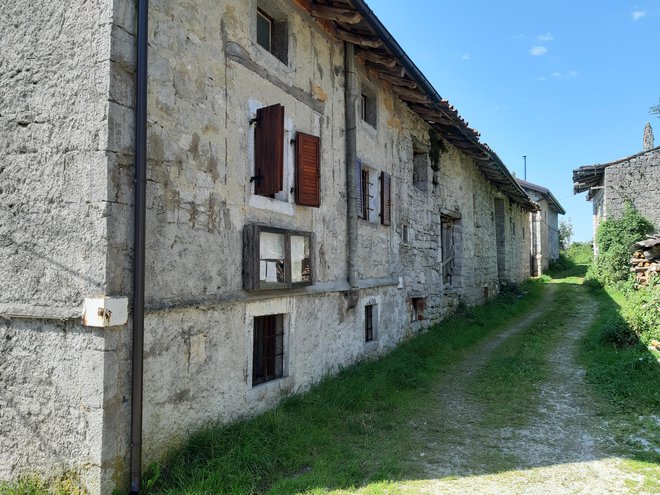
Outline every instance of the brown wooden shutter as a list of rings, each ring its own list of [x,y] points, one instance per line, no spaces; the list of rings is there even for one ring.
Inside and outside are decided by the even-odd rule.
[[[364,218],[364,203],[362,187],[362,168],[360,160],[356,160],[355,177],[356,182],[357,212],[357,218]]]
[[[381,177],[380,175],[381,183],[381,225],[391,225],[391,176],[385,172],[381,172]]]
[[[319,137],[300,132],[298,132],[296,139],[296,168],[295,189],[296,203],[303,206],[320,207],[320,141]]]
[[[273,195],[283,189],[283,163],[284,141],[284,106],[277,104],[268,107],[264,107],[257,110],[257,119],[255,131],[255,194],[262,195]]]

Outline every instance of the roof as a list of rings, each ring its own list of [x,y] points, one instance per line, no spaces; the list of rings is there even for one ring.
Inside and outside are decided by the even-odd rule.
[[[544,187],[521,179],[517,179],[517,181],[524,190],[526,189],[530,190],[535,191],[542,194],[548,202],[553,209],[558,213],[563,215],[567,212],[565,210],[554,196],[550,190]]]
[[[579,167],[573,170],[574,193],[577,194],[586,191],[588,191],[592,188],[601,184],[602,182],[605,168],[609,166],[625,162],[643,155],[660,150],[660,146],[640,152],[630,156],[613,161],[601,164],[587,165]],[[587,199],[591,199],[589,195]]]
[[[316,0],[310,7],[311,14],[323,23],[339,39],[352,43],[356,46],[356,56],[362,59],[367,69],[374,72],[382,80],[390,84],[394,93],[416,113],[438,131],[444,139],[474,159],[477,166],[486,179],[513,201],[528,211],[536,211],[538,207],[523,190],[498,156],[487,144],[480,142],[480,134],[466,123],[450,103],[442,98],[368,6],[364,0]]]

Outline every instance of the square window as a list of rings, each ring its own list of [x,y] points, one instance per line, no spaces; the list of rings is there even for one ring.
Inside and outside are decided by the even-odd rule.
[[[252,386],[257,385],[262,383],[280,378],[284,376],[284,345],[283,314],[254,317],[253,342],[253,357]]]
[[[279,8],[275,2],[266,0],[258,2],[258,6],[256,14],[256,39],[258,44],[273,55],[283,63],[288,65],[288,28],[285,14]]]
[[[244,230],[244,265],[243,270],[244,286],[245,290],[282,289],[313,284],[312,243],[312,233],[292,231],[257,225],[245,225]]]

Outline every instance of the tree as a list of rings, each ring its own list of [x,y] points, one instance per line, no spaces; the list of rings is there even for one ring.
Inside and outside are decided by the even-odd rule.
[[[570,218],[567,221],[561,220],[559,226],[559,244],[561,250],[566,250],[570,244],[570,240],[573,234],[573,227]]]
[[[659,99],[657,104],[650,107],[649,112],[650,114],[658,116],[659,119],[660,117],[660,99]]]

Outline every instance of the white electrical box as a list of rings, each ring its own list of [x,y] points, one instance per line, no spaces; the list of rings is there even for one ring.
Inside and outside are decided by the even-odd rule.
[[[127,323],[128,319],[128,297],[98,297],[96,298],[85,298],[82,318],[84,326],[95,327],[107,327],[123,325]]]

